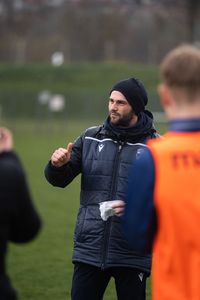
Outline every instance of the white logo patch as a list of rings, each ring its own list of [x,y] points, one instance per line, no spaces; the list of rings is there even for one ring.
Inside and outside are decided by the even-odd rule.
[[[104,144],[100,144],[98,148],[99,148],[99,152],[101,152],[102,148],[103,150]]]
[[[137,150],[136,155],[136,159],[138,159],[143,152],[145,150],[141,148]]]
[[[144,272],[143,274],[142,272],[138,274],[139,277],[142,283]]]

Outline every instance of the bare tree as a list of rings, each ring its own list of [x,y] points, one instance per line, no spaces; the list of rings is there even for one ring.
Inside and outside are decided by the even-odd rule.
[[[199,8],[200,4],[199,0],[186,0],[187,9],[188,13],[188,41],[192,43],[195,41],[195,27]]]

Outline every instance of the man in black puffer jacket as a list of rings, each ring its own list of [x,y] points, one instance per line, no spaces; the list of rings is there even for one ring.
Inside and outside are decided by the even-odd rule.
[[[74,238],[74,251],[73,255],[74,271],[71,294],[73,300],[101,300],[111,277],[114,277],[115,281],[117,296],[119,300],[145,300],[146,278],[150,274],[151,256],[133,252],[123,235],[120,214],[123,210],[123,204],[124,194],[128,180],[129,167],[144,149],[146,141],[157,136],[153,123],[153,117],[151,113],[145,110],[148,100],[146,91],[141,81],[135,78],[130,78],[118,82],[114,85],[110,93],[108,106],[109,116],[103,125],[89,128],[77,138],[74,144],[69,143],[66,149],[61,147],[55,151],[45,169],[45,176],[53,186],[66,187],[78,174],[82,173],[80,204]],[[111,209],[108,208],[111,203]]]

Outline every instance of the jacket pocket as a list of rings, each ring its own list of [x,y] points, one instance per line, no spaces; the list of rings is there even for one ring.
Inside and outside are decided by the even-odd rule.
[[[85,216],[86,216],[87,207],[80,207],[79,210],[77,217],[77,221],[76,223],[74,237],[74,241],[81,242],[81,236],[83,231],[84,225]]]
[[[89,245],[94,243],[94,241],[98,240],[102,237],[104,228],[104,224],[105,222],[101,219],[100,214],[99,206],[97,205],[89,205],[91,206],[84,207],[82,206],[79,210],[75,232],[75,242],[79,242],[84,243]]]

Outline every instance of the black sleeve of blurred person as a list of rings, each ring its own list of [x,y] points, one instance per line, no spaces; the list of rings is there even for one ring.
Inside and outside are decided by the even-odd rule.
[[[18,243],[24,243],[29,241],[35,237],[39,231],[41,227],[41,220],[34,206],[27,183],[24,171],[19,159],[14,152],[4,152],[0,154],[0,198],[1,224],[5,229],[5,234],[7,235],[7,239],[13,242]]]

